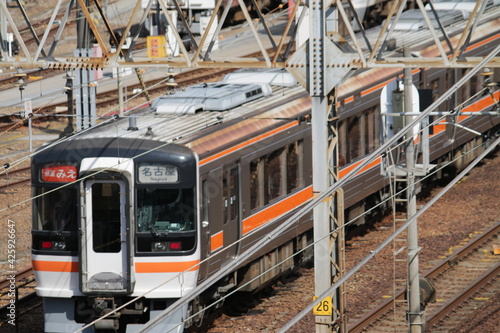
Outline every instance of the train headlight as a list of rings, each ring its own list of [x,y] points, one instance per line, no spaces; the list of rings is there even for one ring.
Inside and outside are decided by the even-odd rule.
[[[152,251],[155,252],[163,252],[167,251],[168,247],[168,242],[153,242],[152,245]]]

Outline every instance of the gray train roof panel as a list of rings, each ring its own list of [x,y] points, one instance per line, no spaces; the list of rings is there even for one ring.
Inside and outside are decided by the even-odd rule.
[[[396,22],[395,30],[406,31],[417,31],[423,29],[429,29],[422,13],[419,9],[412,9],[414,10],[409,10],[402,13],[397,23]],[[444,27],[448,26],[459,21],[463,20],[463,17],[461,11],[449,10],[445,10],[441,11],[436,11],[441,22]],[[432,12],[427,12],[430,19],[434,29],[439,29],[438,22]]]
[[[263,113],[272,120],[274,113],[279,114],[281,107],[272,107],[278,105],[282,105],[284,100],[295,100],[295,96],[308,96],[300,85],[292,87],[275,87],[274,92],[268,84],[236,84],[224,82],[218,82],[207,85],[208,90],[204,89],[202,84],[193,89],[186,89],[175,94],[161,97],[154,101],[151,107],[145,107],[135,110],[127,115],[97,126],[88,131],[82,132],[70,138],[70,140],[76,140],[92,138],[107,138],[112,137],[151,140],[163,142],[176,141],[186,143],[193,137],[202,135],[203,131],[226,123],[234,119],[248,119],[255,116],[257,119]],[[218,107],[223,111],[217,112],[210,112],[204,107],[197,112],[163,112],[156,110],[169,101],[173,101],[169,107],[173,108],[176,106],[181,108],[185,105],[194,106],[201,100],[211,97],[214,104],[222,102],[217,98],[225,98],[236,93],[247,93],[262,87],[263,85],[264,89],[260,95],[251,96],[244,101],[236,103],[238,105]],[[207,109],[216,109],[215,105]],[[281,118],[274,121],[284,121]],[[188,97],[189,93],[195,97]],[[192,98],[191,103],[188,98]],[[131,123],[129,118],[133,118]]]
[[[474,9],[478,1],[466,0],[432,0],[433,7],[437,10],[457,10],[462,12],[464,18],[469,18],[470,14]],[[488,10],[493,7],[500,5],[500,0],[488,0],[486,4],[485,10]],[[430,11],[430,6],[428,3],[425,8]]]
[[[297,80],[293,76],[292,74],[283,69],[263,69],[243,69],[236,72],[231,73],[225,76],[223,80],[224,82],[239,83],[247,83],[249,82],[263,84],[268,84],[274,86],[279,86],[290,87],[298,84]]]
[[[176,92],[174,94],[161,97],[152,104],[152,108],[158,113],[185,114],[192,114],[201,111],[223,111],[232,109],[247,102],[269,95],[272,91],[271,87],[267,84],[243,83],[233,83],[217,82],[215,83],[205,83],[192,86]]]

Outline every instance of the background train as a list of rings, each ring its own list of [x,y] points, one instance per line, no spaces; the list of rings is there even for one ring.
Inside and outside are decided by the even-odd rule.
[[[32,159],[33,212],[32,257],[37,283],[37,292],[44,300],[45,332],[75,331],[135,297],[141,297],[111,316],[92,325],[85,332],[103,330],[134,331],[209,276],[213,275],[282,222],[312,197],[311,128],[307,120],[311,115],[311,102],[308,94],[287,72],[278,69],[269,71],[243,70],[230,75],[222,82],[197,85],[156,100],[152,106],[42,149]],[[339,90],[339,144],[340,176],[344,175],[381,143],[380,90],[402,73],[395,69],[373,69],[363,71],[347,81]],[[312,242],[312,215],[306,215],[276,241],[255,254],[250,261],[225,276],[157,330],[164,332],[235,288],[246,284],[242,291],[254,291],[298,264],[311,252],[292,258],[288,257]],[[480,136],[461,129],[452,130],[444,121],[431,125],[430,157],[433,163],[441,165],[460,157],[453,165],[457,169],[481,151],[481,147],[499,133],[500,116],[465,117],[456,119],[462,125],[479,132]],[[379,164],[373,163],[349,182],[344,189],[346,222],[356,216],[358,225],[370,216],[358,217],[388,196],[389,179],[381,174]],[[483,92],[468,104],[466,110],[481,111],[498,110],[500,95],[497,85],[483,85],[500,81],[500,71],[496,69],[486,75],[477,75],[441,106],[439,110],[450,110],[478,92]],[[421,105],[422,109],[460,78],[468,69],[421,69],[414,72],[413,82],[423,91]],[[493,15],[492,19],[478,26],[466,55],[484,55],[500,41],[500,17]],[[414,52],[431,54],[435,49],[431,46],[426,46]],[[202,319],[196,316],[185,323],[184,327]],[[284,259],[284,264],[260,275]],[[388,207],[380,206],[373,214]],[[443,176],[441,172],[434,175],[434,179]]]

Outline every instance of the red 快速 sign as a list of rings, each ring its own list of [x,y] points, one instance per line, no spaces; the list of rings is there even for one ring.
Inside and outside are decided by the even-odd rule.
[[[42,181],[49,182],[71,182],[77,180],[77,170],[76,166],[51,165],[43,167],[42,172]]]

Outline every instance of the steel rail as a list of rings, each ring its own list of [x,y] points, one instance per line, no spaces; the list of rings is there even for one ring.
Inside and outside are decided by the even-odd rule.
[[[24,278],[28,276],[33,275],[33,271],[32,267],[29,267],[23,270],[15,272],[15,278],[16,282],[17,282]],[[7,279],[3,279],[5,280],[0,281],[0,290],[7,288],[8,288],[11,282],[11,280]]]
[[[472,240],[461,249],[443,260],[431,269],[422,275],[422,277],[429,278],[435,278],[450,268],[450,262],[465,258],[467,256],[477,249],[480,245],[500,232],[500,223],[498,223],[486,231],[481,235]],[[367,327],[377,321],[382,315],[386,313],[392,308],[395,301],[403,299],[405,294],[405,289],[398,291],[393,297],[389,299],[376,309],[368,313],[355,324],[348,329],[349,333],[355,333],[362,332]]]
[[[440,308],[430,315],[426,321],[427,326],[430,328],[435,325],[441,320],[448,315],[453,311],[461,304],[471,297],[482,288],[487,285],[496,278],[497,278],[500,273],[500,263],[497,264],[472,283],[465,289],[460,293],[450,300]]]

